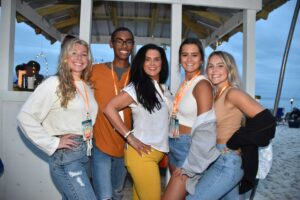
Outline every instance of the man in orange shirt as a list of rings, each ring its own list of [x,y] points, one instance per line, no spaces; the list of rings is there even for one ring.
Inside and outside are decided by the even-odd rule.
[[[92,79],[94,86],[94,94],[99,107],[97,118],[94,127],[94,147],[92,150],[92,176],[95,192],[98,200],[107,199],[122,199],[122,191],[127,172],[124,163],[124,150],[125,140],[112,126],[103,113],[103,109],[111,99],[119,93],[122,88],[128,84],[129,78],[129,69],[130,67],[129,58],[132,52],[134,45],[134,37],[132,32],[128,28],[120,27],[115,30],[111,35],[110,46],[114,51],[114,58],[113,62],[97,64],[93,66]],[[131,115],[129,107],[119,112],[120,115],[130,130],[131,128]]]

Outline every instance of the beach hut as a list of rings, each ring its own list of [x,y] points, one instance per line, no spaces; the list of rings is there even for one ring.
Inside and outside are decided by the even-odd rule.
[[[108,43],[112,31],[119,26],[126,26],[134,32],[137,44],[155,43],[162,46],[167,45],[171,47],[171,66],[178,66],[178,48],[183,38],[190,36],[198,37],[204,45],[214,47],[229,39],[232,35],[239,31],[243,31],[243,75],[242,80],[244,89],[254,97],[255,91],[255,24],[257,19],[267,19],[269,13],[286,2],[286,0],[230,0],[226,1],[220,0],[154,0],[150,2],[145,0],[133,0],[129,1],[123,0],[102,1],[98,0],[51,0],[47,1],[37,0],[1,0],[0,69],[0,156],[3,161],[5,168],[4,174],[0,178],[0,199],[59,199],[60,195],[51,180],[47,163],[47,156],[30,144],[17,127],[15,118],[20,108],[31,92],[12,91],[12,87],[15,25],[15,20],[26,23],[33,28],[37,34],[42,34],[52,43],[62,40],[66,34],[75,35],[91,43]],[[171,91],[175,91],[179,84],[180,76],[176,67],[171,67]]]

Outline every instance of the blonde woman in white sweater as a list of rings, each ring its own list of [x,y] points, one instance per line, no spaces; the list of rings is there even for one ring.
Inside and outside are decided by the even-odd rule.
[[[85,41],[77,39],[71,39],[63,48],[60,55],[58,70],[56,76],[50,77],[37,87],[22,107],[17,118],[20,128],[32,143],[49,155],[49,159],[50,171],[54,182],[61,193],[63,199],[84,199],[95,200],[96,198],[85,169],[86,164],[89,160],[88,155],[90,155],[92,135],[92,129],[96,116],[98,108],[91,89],[90,76],[92,61],[92,57],[89,46]]]

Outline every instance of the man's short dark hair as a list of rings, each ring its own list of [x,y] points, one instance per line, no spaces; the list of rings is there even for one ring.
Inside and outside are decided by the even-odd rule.
[[[132,32],[129,28],[125,27],[120,27],[116,29],[115,29],[112,34],[111,37],[112,42],[114,40],[117,33],[122,31],[129,32],[131,35],[133,40],[134,40],[134,36]]]

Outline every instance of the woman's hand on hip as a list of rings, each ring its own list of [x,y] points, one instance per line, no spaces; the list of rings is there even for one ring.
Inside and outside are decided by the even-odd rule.
[[[147,145],[142,142],[138,139],[132,134],[128,136],[127,139],[128,144],[129,144],[137,151],[140,156],[142,156],[143,153],[149,154],[151,151],[151,146],[149,145]]]
[[[66,148],[67,149],[71,149],[77,146],[78,144],[79,143],[72,139],[75,137],[79,137],[77,135],[71,134],[67,134],[65,135],[64,135],[60,137],[60,141],[58,147],[58,149]]]

